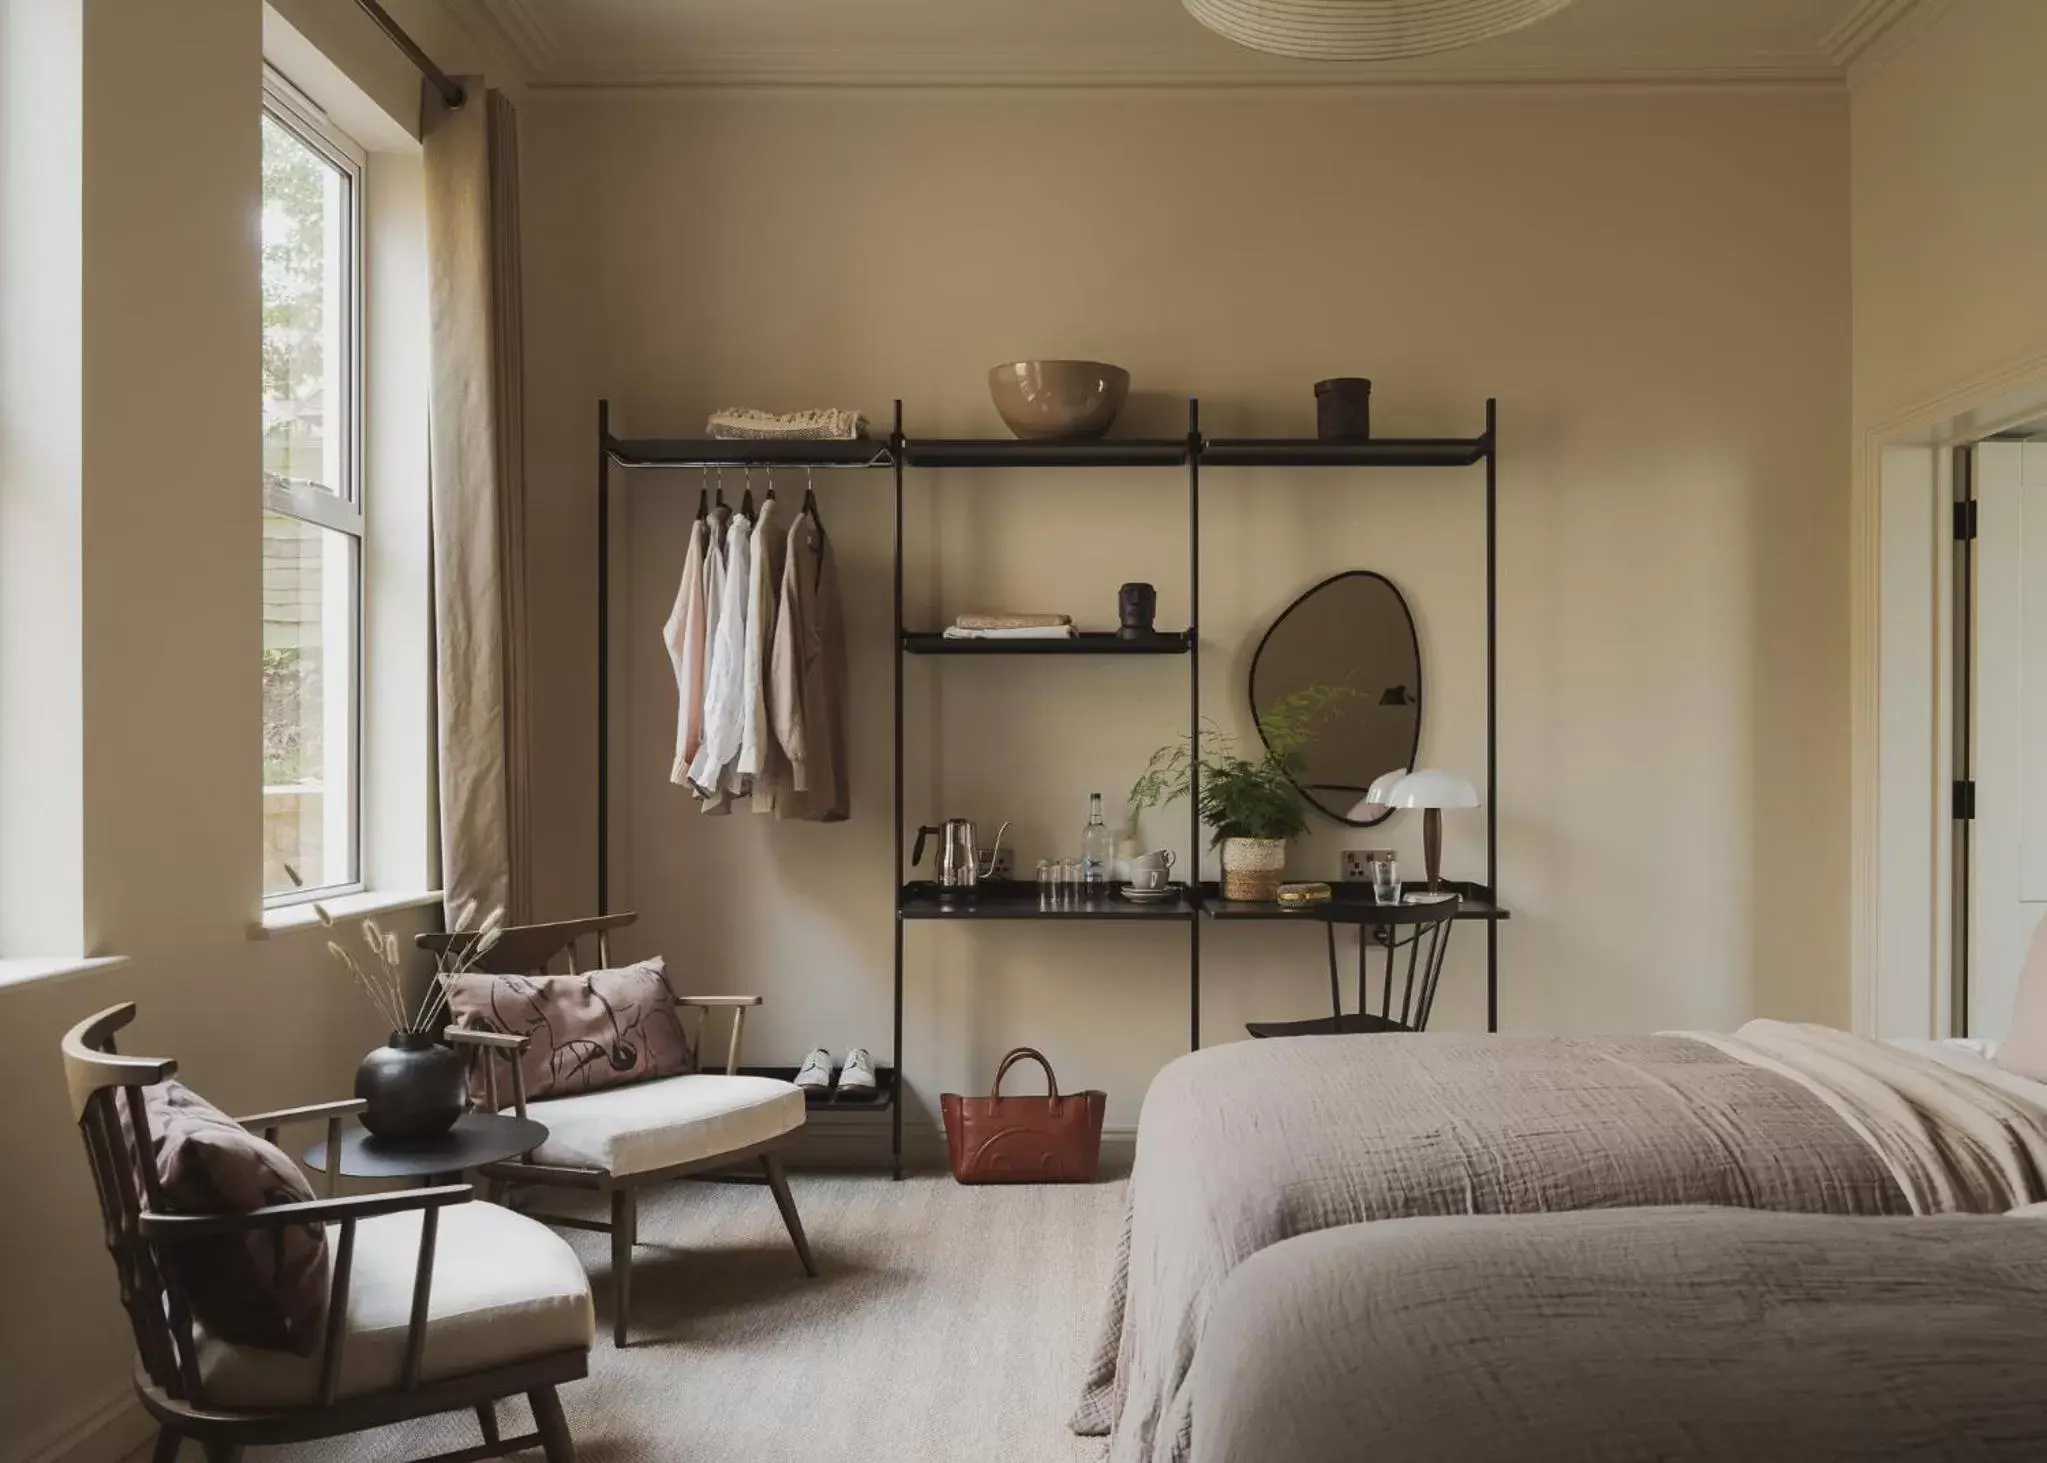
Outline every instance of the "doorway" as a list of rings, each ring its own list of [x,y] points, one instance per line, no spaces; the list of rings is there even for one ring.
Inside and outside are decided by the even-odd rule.
[[[2004,1036],[2030,942],[2047,908],[2047,438],[2036,429],[2006,433],[1963,450],[1956,462],[1956,614],[1961,652],[1955,656],[1954,908],[1953,1029],[1960,1035],[1995,1039]]]

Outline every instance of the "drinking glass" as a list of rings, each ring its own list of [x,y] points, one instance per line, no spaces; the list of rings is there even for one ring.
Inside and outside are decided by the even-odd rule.
[[[1085,879],[1082,862],[1077,859],[1062,860],[1061,884],[1064,903],[1070,907],[1079,905],[1082,901]]]
[[[1390,856],[1373,858],[1371,865],[1372,883],[1374,902],[1379,905],[1397,905],[1402,898],[1397,859]]]
[[[1053,871],[1050,861],[1040,859],[1036,866],[1036,877],[1040,909],[1051,908],[1056,899],[1056,886],[1053,880]]]

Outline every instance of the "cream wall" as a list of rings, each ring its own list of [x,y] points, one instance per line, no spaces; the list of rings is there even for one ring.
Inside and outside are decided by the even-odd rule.
[[[1488,393],[1502,398],[1500,707],[1504,1029],[1517,1032],[1731,1025],[1754,1013],[1846,1020],[1847,114],[1839,95],[1469,91],[1431,94],[731,92],[539,95],[527,109],[528,284],[535,633],[543,900],[561,915],[590,906],[594,399],[608,393],[622,433],[686,435],[717,405],[856,404],[880,422],[900,393],[913,435],[998,433],[982,372],[1018,355],[1096,355],[1134,371],[1126,431],[1180,432],[1191,392],[1213,434],[1311,432],[1313,381],[1339,372],[1372,375],[1382,432],[1473,433]],[[647,473],[618,485],[615,904],[641,910],[637,949],[666,952],[686,984],[766,993],[755,1054],[792,1063],[810,1044],[889,1046],[889,486],[880,474],[818,488],[841,558],[853,652],[854,821],[837,827],[701,818],[666,780],[675,705],[660,637],[699,479]],[[1204,713],[1241,730],[1247,659],[1268,621],[1302,588],[1343,567],[1381,569],[1406,590],[1422,629],[1428,697],[1423,758],[1477,775],[1483,768],[1479,476],[1210,473],[1203,483]],[[1172,930],[910,927],[908,1051],[922,1116],[943,1087],[978,1086],[1010,1043],[1044,1046],[1068,1082],[1109,1088],[1112,1125],[1131,1125],[1149,1075],[1185,1045],[1185,935]],[[1022,861],[1072,852],[1090,789],[1118,804],[1147,751],[1185,724],[1179,664],[911,663],[910,820],[1015,818]],[[1182,474],[913,474],[911,615],[1006,603],[1110,622],[1119,581],[1153,579],[1167,625],[1187,613]],[[1314,934],[1269,927],[1207,931],[1203,978],[1206,1039],[1230,1039],[1248,1017],[1315,1011],[1325,990]],[[1320,827],[1295,853],[1299,874],[1332,876],[1341,847],[1390,844],[1418,856],[1418,829],[1407,819],[1372,833]],[[1439,1024],[1482,1023],[1482,938],[1467,927],[1455,942]],[[1450,873],[1482,875],[1482,818],[1449,819]],[[1147,825],[1146,841],[1185,843],[1179,815]]]
[[[1855,418],[1861,431],[1979,402],[1951,403],[1948,396],[1984,385],[2006,386],[2002,373],[2047,377],[2047,199],[2039,140],[2047,131],[2047,89],[2040,86],[2040,58],[2047,53],[2047,8],[2029,0],[1923,0],[1896,40],[1857,70],[1851,95]]]
[[[0,1458],[117,1458],[141,1436],[129,1379],[131,1348],[63,1085],[56,1043],[71,1022],[122,999],[142,1005],[126,1050],[176,1055],[188,1080],[233,1111],[345,1096],[358,1056],[382,1036],[362,999],[331,970],[317,930],[260,934],[259,473],[257,225],[262,6],[255,0],[172,6],[153,0],[50,0],[35,7],[47,19],[67,5],[73,28],[68,75],[83,78],[82,106],[72,121],[47,113],[49,158],[76,147],[69,226],[84,242],[71,304],[78,354],[68,363],[55,333],[38,388],[79,404],[67,444],[32,469],[62,473],[64,450],[76,465],[75,483],[9,471],[0,498],[69,499],[81,535],[74,753],[85,836],[74,871],[79,913],[46,944],[10,939],[0,956],[128,955],[127,967],[63,980],[15,980],[0,960],[0,1020],[10,1054],[0,1086],[0,1141],[10,1198],[0,1217]],[[62,625],[63,600],[0,602],[10,644],[38,642],[35,614]],[[61,77],[65,59],[48,50],[5,57]],[[386,519],[408,489],[423,499],[423,479],[385,482]],[[371,682],[410,675],[370,649]],[[424,926],[418,912],[389,917],[403,938]],[[0,395],[19,402],[18,353]],[[11,292],[0,307],[14,321],[25,304]],[[13,292],[22,277],[0,268],[0,291]],[[22,702],[9,697],[0,719],[18,716]],[[0,177],[11,204],[17,175]],[[380,311],[395,308],[382,280]]]

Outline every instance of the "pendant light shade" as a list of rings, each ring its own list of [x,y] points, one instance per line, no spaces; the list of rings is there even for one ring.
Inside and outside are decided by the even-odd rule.
[[[1457,49],[1518,30],[1566,7],[1572,0],[1183,0],[1186,10],[1206,27],[1234,43],[1260,52],[1309,60],[1370,61],[1408,58]]]

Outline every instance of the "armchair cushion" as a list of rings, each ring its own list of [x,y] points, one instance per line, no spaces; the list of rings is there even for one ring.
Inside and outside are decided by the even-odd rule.
[[[475,1201],[441,1210],[420,1379],[434,1381],[575,1349],[589,1349],[594,1335],[594,1313],[587,1280],[575,1254],[560,1237],[535,1221],[495,1205]],[[364,1220],[358,1224],[349,1289],[338,1396],[349,1397],[396,1387],[402,1376],[422,1218],[417,1211]],[[207,1334],[199,1342],[199,1361],[207,1405],[240,1410],[310,1404],[318,1397],[319,1360],[237,1346]]]
[[[241,1345],[308,1355],[318,1347],[328,1303],[329,1251],[320,1226],[304,1224],[245,1234],[195,1238],[181,1242],[168,1253],[196,1320],[212,1334]],[[316,1196],[296,1164],[276,1146],[250,1132],[183,1083],[173,1080],[142,1089],[162,1209],[177,1215],[246,1214],[272,1205],[313,1200]]]
[[[791,1083],[763,1077],[694,1074],[529,1104],[529,1115],[548,1126],[549,1137],[531,1157],[540,1164],[601,1169],[615,1176],[650,1172],[742,1150],[802,1127],[806,1114],[805,1095]]]
[[[677,1076],[694,1071],[691,1049],[681,1025],[676,999],[666,982],[663,961],[658,957],[631,965],[570,976],[464,973],[449,982],[449,1010],[458,1025],[531,1038],[519,1062],[528,1099],[586,1093],[652,1078]],[[481,1056],[473,1062],[471,1084],[475,1101],[486,1101],[482,1064],[491,1057]]]

